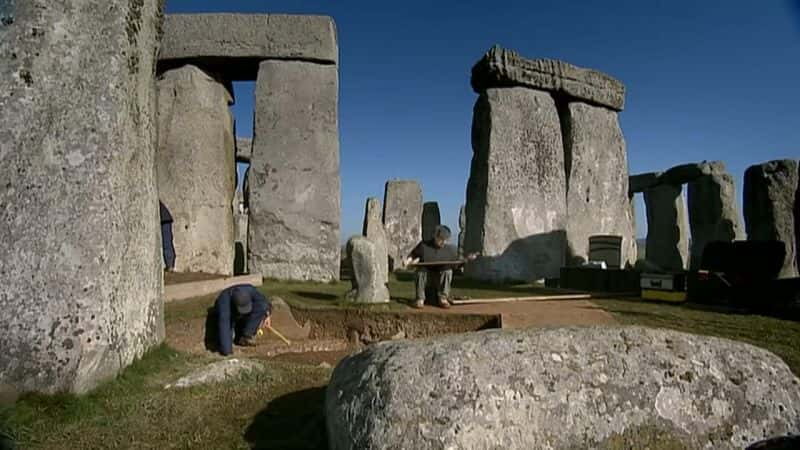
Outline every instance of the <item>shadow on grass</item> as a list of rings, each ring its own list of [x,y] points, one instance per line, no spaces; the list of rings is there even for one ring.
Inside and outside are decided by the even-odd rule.
[[[317,292],[299,291],[291,291],[292,294],[302,298],[314,300],[335,302],[341,300],[339,296],[332,294],[321,293]]]
[[[324,407],[325,387],[318,387],[290,393],[275,399],[268,404],[266,408],[259,412],[245,432],[245,438],[252,448],[257,449],[327,449],[327,438],[325,426]]]

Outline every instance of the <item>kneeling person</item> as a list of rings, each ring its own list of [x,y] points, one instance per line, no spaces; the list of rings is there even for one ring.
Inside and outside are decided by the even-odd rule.
[[[224,355],[230,355],[233,351],[232,345],[249,346],[255,345],[254,339],[259,328],[267,327],[271,325],[270,315],[271,311],[271,303],[254,286],[247,284],[243,284],[230,287],[222,291],[215,302],[215,311],[217,316],[218,342],[220,352]]]
[[[435,228],[433,238],[429,240],[418,243],[409,255],[406,261],[406,265],[418,262],[426,263],[447,262],[453,262],[458,260],[458,251],[454,246],[446,244],[451,235],[450,229],[446,226],[440,225]],[[418,267],[415,278],[416,298],[414,306],[422,309],[426,298],[425,288],[430,277],[436,284],[439,307],[450,308],[449,297],[454,267],[444,264],[439,266]]]

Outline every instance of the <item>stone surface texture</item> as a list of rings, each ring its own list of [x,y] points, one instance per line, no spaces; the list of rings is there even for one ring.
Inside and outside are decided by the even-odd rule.
[[[479,252],[482,256],[466,267],[467,275],[473,278],[490,281],[529,281],[542,278],[557,278],[564,259],[566,216],[564,154],[558,113],[553,98],[546,92],[520,87],[489,89],[480,95],[474,108],[472,131],[473,156],[467,189],[465,253]]]
[[[423,209],[421,222],[422,226],[422,239],[426,240],[433,239],[435,228],[441,224],[441,217],[439,207],[437,202],[425,202],[423,205]]]
[[[199,272],[232,275],[234,266],[234,229],[232,205],[236,187],[235,146],[232,115],[229,108],[232,99],[224,85],[213,76],[194,66],[188,65],[165,72],[157,79],[158,103],[159,143],[156,155],[159,196],[174,218],[173,232],[176,255],[175,269],[179,272]]]
[[[412,180],[390,180],[385,184],[383,221],[387,236],[389,251],[390,266],[392,270],[402,269],[404,260],[421,239],[421,218],[423,209],[422,190],[419,184]]]
[[[569,327],[520,330],[495,330],[423,340],[379,343],[341,361],[334,371],[326,392],[325,410],[330,449],[501,449],[652,448],[739,449],[770,436],[800,433],[800,382],[777,356],[759,347],[723,339],[641,327]]]
[[[19,391],[60,392],[84,392],[117,373],[164,338],[160,241],[155,166],[156,143],[154,69],[160,13],[157,0],[133,2],[114,0],[102,2],[83,0],[7,0],[0,3],[0,173],[0,271],[2,282],[0,289],[0,382]]]
[[[338,74],[336,66],[297,61],[274,61],[261,62],[257,84],[253,152],[248,178],[249,226],[249,268],[251,273],[259,273],[268,278],[321,281],[338,280],[340,265],[340,180],[338,114]]]
[[[380,254],[376,245],[370,240],[363,236],[354,236],[347,241],[347,256],[352,265],[353,275],[352,283],[353,289],[345,296],[350,300],[357,303],[384,303],[389,302],[390,298],[387,286],[387,273],[383,271],[384,266],[380,263],[385,255]]]
[[[178,388],[184,388],[223,382],[223,381],[235,379],[247,374],[264,371],[264,365],[259,362],[247,359],[230,358],[212,363],[194,370],[190,373],[172,383],[165,385],[165,389]]]
[[[252,155],[252,139],[248,138],[236,137],[235,143],[236,147],[236,157],[237,161],[250,162]]]
[[[336,64],[338,60],[338,49],[335,24],[329,16],[270,14],[236,14],[224,13],[194,14],[168,14],[165,19],[159,62],[177,60],[182,63],[188,61],[207,61],[216,59],[231,60],[263,60],[267,59],[304,61]]]
[[[514,51],[495,46],[487,52],[472,70],[471,84],[476,93],[481,93],[490,88],[520,86],[558,93],[582,101],[620,111],[624,108],[625,88],[623,84],[609,75],[594,70],[577,67],[562,61],[546,59],[525,59]]]
[[[645,173],[629,176],[629,195],[642,192],[649,188],[657,186],[660,182],[659,178],[662,172],[652,172],[648,173]]]
[[[717,161],[706,163],[702,163],[703,171],[708,173],[687,184],[687,199],[691,238],[690,261],[690,269],[698,269],[701,263],[703,252],[707,243],[717,241],[731,242],[735,240],[742,240],[746,239],[737,204],[736,190],[733,178],[727,170],[722,162]]]
[[[646,242],[646,257],[648,262],[668,271],[680,271],[687,268],[689,261],[689,242],[688,237],[689,227],[681,185],[664,184],[644,190],[644,197],[648,227]]]
[[[785,243],[786,255],[780,277],[798,277],[797,240],[796,230],[800,225],[797,221],[796,210],[798,203],[798,160],[775,160],[751,166],[745,171],[744,186],[744,216],[748,240],[777,240]]]
[[[465,205],[462,205],[459,210],[459,217],[458,221],[459,225],[458,241],[457,244],[459,258],[464,256],[464,243],[465,239],[466,219],[466,209]]]
[[[636,261],[635,225],[629,196],[627,152],[625,141],[620,128],[617,113],[606,108],[594,106],[579,102],[570,102],[563,111],[561,120],[563,132],[567,174],[567,263],[579,265],[588,260],[589,237],[595,235],[614,235],[622,237],[621,266],[633,265]]]
[[[711,164],[703,162],[699,163],[689,163],[673,167],[664,172],[660,175],[658,180],[659,184],[668,184],[679,185],[692,182],[703,176],[711,175],[715,167]]]
[[[382,213],[380,200],[373,197],[367,199],[365,207],[365,215],[362,234],[375,245],[375,250],[378,261],[380,273],[384,273],[388,282],[389,272],[389,259],[388,252],[389,246],[385,229],[382,220]]]

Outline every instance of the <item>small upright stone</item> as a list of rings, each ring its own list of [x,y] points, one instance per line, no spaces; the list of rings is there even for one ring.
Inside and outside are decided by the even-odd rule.
[[[441,224],[441,219],[439,207],[437,202],[426,202],[423,204],[422,223],[422,240],[429,240],[433,238],[435,228]]]
[[[388,245],[386,234],[381,217],[381,207],[379,199],[372,197],[367,199],[365,210],[365,215],[362,234],[375,245],[376,256],[380,267],[380,272],[386,276],[388,281],[389,268]]]
[[[799,176],[798,171],[798,162],[794,160],[775,160],[749,167],[745,172],[744,185],[744,216],[748,240],[777,240],[785,243],[786,255],[780,277],[798,277],[797,238],[796,232],[800,226],[797,220],[797,209],[800,202],[798,195]]]
[[[736,203],[736,195],[733,177],[729,174],[722,162],[701,163],[703,173],[707,173],[688,183],[687,188],[687,199],[690,225],[691,241],[690,269],[699,269],[704,249],[707,243],[717,241],[731,242],[745,239],[744,229],[741,224],[739,212]]]
[[[382,270],[380,262],[380,256],[376,250],[376,246],[368,239],[362,236],[354,236],[347,242],[347,250],[348,258],[352,265],[353,275],[351,291],[347,293],[347,298],[357,303],[384,303],[390,301],[389,293],[386,283],[386,277]]]
[[[689,253],[688,228],[685,205],[683,198],[681,185],[662,184],[645,190],[644,197],[646,208],[648,231],[646,242],[646,255],[647,261],[666,271],[681,271],[687,268]]]
[[[403,261],[421,239],[421,217],[423,208],[421,187],[416,181],[406,180],[391,180],[386,183],[384,198],[383,221],[387,236],[389,248],[390,266],[391,270],[403,269]]]
[[[465,205],[462,205],[459,210],[459,223],[458,246],[458,254],[460,258],[464,256],[464,252],[463,250],[465,234],[466,222],[466,212]]]

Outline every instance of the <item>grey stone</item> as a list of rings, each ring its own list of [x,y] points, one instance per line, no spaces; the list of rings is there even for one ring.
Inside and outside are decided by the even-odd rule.
[[[529,281],[542,278],[557,278],[564,259],[566,215],[564,156],[559,118],[554,101],[548,93],[520,87],[489,89],[478,98],[474,109],[472,131],[473,156],[467,190],[466,215],[465,253],[479,252],[482,256],[465,267],[467,275],[476,279],[491,281]]]
[[[626,146],[619,124],[617,112],[605,108],[593,106],[578,102],[571,102],[563,110],[562,123],[567,174],[567,262],[578,265],[588,260],[589,246],[589,237],[595,235],[613,235],[622,237],[620,261],[622,267],[636,263],[635,227],[628,186],[628,168]]]
[[[381,342],[341,361],[334,371],[326,392],[325,411],[330,449],[476,449],[675,448],[700,449],[738,449],[769,436],[800,433],[800,381],[783,361],[768,351],[741,342],[644,327],[573,327],[565,328],[487,331],[425,340]]]
[[[389,248],[390,268],[395,270],[404,268],[403,261],[421,239],[421,217],[423,208],[421,187],[416,181],[408,180],[390,180],[385,184],[383,219],[384,226],[386,231]]]
[[[338,115],[338,75],[336,66],[296,61],[263,61],[256,86],[256,99],[253,152],[248,178],[249,218],[249,268],[251,273],[259,273],[268,278],[296,280],[329,281],[339,279],[340,249],[340,181]]]
[[[160,13],[157,0],[135,2],[110,0],[101,6],[83,1],[15,0],[2,2],[0,14],[10,19],[0,23],[0,225],[0,271],[2,282],[0,290],[0,382],[22,392],[84,392],[112,377],[164,338],[160,241],[155,167],[156,111],[153,73]]]
[[[644,192],[646,189],[654,187],[660,184],[660,180],[661,172],[652,172],[629,176],[629,195],[632,195],[636,193]]]
[[[235,143],[236,145],[236,160],[249,163],[251,159],[252,155],[252,139],[248,138],[236,137]]]
[[[247,263],[248,213],[244,205],[244,196],[242,191],[236,191],[234,202],[234,208],[233,219],[234,219],[235,241],[234,274],[241,274],[248,273]]]
[[[649,262],[667,271],[680,271],[686,269],[689,261],[689,245],[688,236],[689,228],[684,200],[682,193],[682,186],[678,185],[663,184],[644,190],[644,197],[648,227],[646,243],[646,257]]]
[[[264,371],[264,365],[259,362],[247,359],[230,358],[212,363],[196,369],[172,383],[165,385],[165,389],[180,388],[186,388],[195,386],[212,384],[239,378],[245,375]]]
[[[464,243],[465,239],[466,217],[466,209],[465,205],[462,205],[459,210],[459,222],[458,247],[458,254],[460,258],[464,256]]]
[[[625,88],[621,82],[606,74],[594,70],[578,67],[562,61],[546,59],[525,59],[514,51],[495,46],[487,52],[472,70],[471,84],[475,92],[480,94],[489,88],[523,86],[557,93],[589,103],[620,111],[624,108]]]
[[[234,266],[234,229],[232,205],[235,191],[235,160],[233,120],[229,107],[232,99],[222,83],[213,76],[194,66],[188,65],[165,72],[157,79],[158,99],[159,143],[156,155],[159,195],[160,199],[169,209],[174,219],[173,232],[176,255],[175,269],[179,272],[200,272],[227,275],[232,275]]]
[[[388,282],[389,269],[388,242],[382,219],[382,213],[380,201],[377,198],[371,197],[367,199],[365,207],[365,215],[362,234],[375,245],[376,256],[378,260],[380,273],[384,273]]]
[[[797,220],[798,190],[798,162],[794,160],[776,160],[751,166],[745,171],[744,182],[744,216],[748,240],[777,240],[785,243],[786,255],[780,277],[798,277],[797,246],[797,237],[796,232],[800,224]]]
[[[422,227],[422,239],[426,240],[433,239],[435,228],[441,224],[441,219],[439,207],[437,202],[425,202],[423,205],[423,209],[421,221]]]
[[[699,268],[704,250],[707,243],[717,241],[731,242],[735,240],[745,240],[744,228],[741,224],[740,214],[736,205],[737,201],[734,181],[732,176],[728,173],[723,163],[718,162],[703,163],[703,170],[710,174],[701,176],[687,185],[687,198],[691,237],[690,268],[695,269]]]
[[[374,243],[364,236],[354,236],[348,240],[347,247],[348,258],[351,262],[353,271],[353,277],[352,281],[353,289],[347,293],[347,299],[357,303],[384,303],[390,300],[389,292],[386,284],[387,280],[381,261],[383,255],[378,252]]]
[[[256,80],[260,61],[267,59],[282,60],[295,60],[328,64],[338,64],[338,48],[335,25],[331,17],[311,15],[257,14],[234,14],[226,13],[194,14],[171,14],[166,16],[159,58],[159,68],[163,70],[188,63],[201,64],[205,67],[211,67],[225,74],[226,78],[234,80]]]
[[[703,162],[699,163],[692,163],[676,166],[669,169],[661,174],[658,181],[661,184],[666,184],[679,185],[689,183],[696,180],[702,176],[711,175],[712,166]]]

